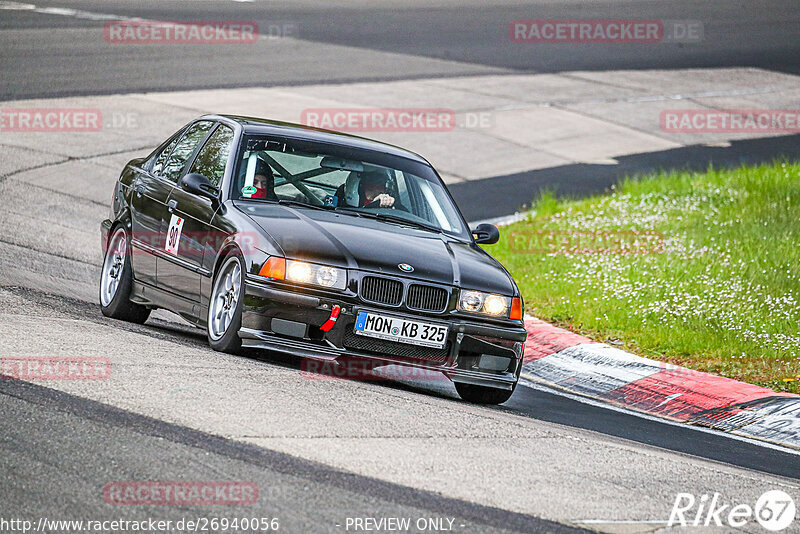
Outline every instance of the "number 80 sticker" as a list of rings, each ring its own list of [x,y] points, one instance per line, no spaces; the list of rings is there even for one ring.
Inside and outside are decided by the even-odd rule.
[[[173,214],[171,219],[166,241],[165,249],[169,254],[178,255],[178,251],[184,220],[183,218]]]

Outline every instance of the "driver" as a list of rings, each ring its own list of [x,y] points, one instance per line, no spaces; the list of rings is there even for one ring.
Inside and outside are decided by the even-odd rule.
[[[366,171],[361,173],[351,172],[343,188],[344,195],[339,195],[337,191],[337,196],[344,196],[347,205],[354,207],[363,207],[368,206],[373,207],[390,208],[395,206],[395,199],[391,192],[390,179],[384,172],[378,171]]]
[[[395,202],[395,198],[390,194],[389,183],[389,179],[384,173],[377,171],[363,173],[361,182],[365,206],[375,203],[375,207],[388,208],[394,206]]]

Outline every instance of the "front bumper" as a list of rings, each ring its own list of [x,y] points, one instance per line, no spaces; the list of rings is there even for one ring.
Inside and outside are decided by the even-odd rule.
[[[332,295],[307,293],[274,286],[270,283],[247,279],[245,285],[245,298],[240,335],[244,346],[280,351],[306,358],[328,360],[358,359],[368,361],[377,366],[390,364],[439,371],[455,382],[506,389],[512,389],[517,381],[521,365],[523,346],[527,333],[522,325],[499,325],[450,316],[400,313],[409,318],[443,324],[450,327],[445,349],[427,349],[408,344],[377,340],[353,334],[355,318],[359,310],[368,310],[397,316],[398,312],[362,302],[351,295]],[[320,328],[330,317],[332,308],[337,305],[342,308],[338,319],[330,331],[324,333]]]

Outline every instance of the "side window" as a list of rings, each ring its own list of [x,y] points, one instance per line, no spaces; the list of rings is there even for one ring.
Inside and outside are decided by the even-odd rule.
[[[169,142],[158,154],[153,156],[150,160],[152,164],[150,171],[154,174],[161,175],[163,171],[163,167],[172,150],[177,142],[181,138],[182,131],[178,130],[172,137]]]
[[[188,158],[194,151],[197,145],[205,136],[213,125],[213,122],[207,121],[203,121],[192,125],[176,144],[169,157],[163,167],[161,175],[173,182],[177,182],[183,168]]]
[[[224,174],[226,166],[233,142],[234,134],[232,129],[221,124],[209,138],[198,154],[189,172],[202,174],[207,177],[213,186],[218,187]]]
[[[168,144],[165,148],[158,156],[155,161],[151,172],[157,175],[161,175],[163,172],[164,165],[166,162],[167,158],[176,144],[178,140],[177,136],[173,141]]]

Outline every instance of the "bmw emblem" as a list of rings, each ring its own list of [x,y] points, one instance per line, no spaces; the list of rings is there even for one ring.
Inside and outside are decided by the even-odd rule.
[[[414,271],[414,269],[410,264],[404,263],[402,263],[398,265],[399,269],[405,272],[409,273]]]

